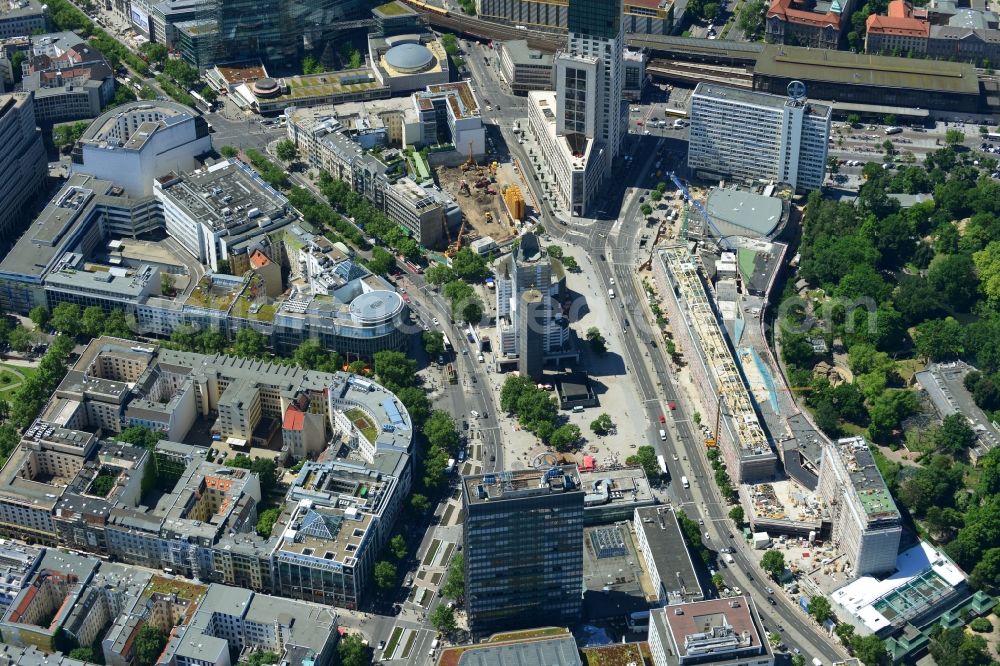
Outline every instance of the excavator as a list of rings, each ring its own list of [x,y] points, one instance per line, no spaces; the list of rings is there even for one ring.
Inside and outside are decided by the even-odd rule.
[[[448,236],[450,244],[443,254],[447,258],[451,259],[456,255],[461,248],[462,244],[462,238],[464,234],[466,222],[466,218],[463,216],[461,225],[457,236],[452,243],[450,235]],[[447,231],[447,225],[445,222],[446,229]]]

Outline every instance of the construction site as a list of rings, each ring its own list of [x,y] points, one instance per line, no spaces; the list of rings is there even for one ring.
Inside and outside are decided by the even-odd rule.
[[[480,163],[470,154],[468,159],[458,167],[441,166],[437,170],[437,183],[457,201],[463,212],[463,222],[457,235],[453,235],[446,229],[449,247],[444,256],[452,257],[464,245],[470,245],[476,240],[488,237],[501,244],[515,236],[527,213],[524,197],[521,188],[513,182],[510,165],[500,165],[497,161]]]

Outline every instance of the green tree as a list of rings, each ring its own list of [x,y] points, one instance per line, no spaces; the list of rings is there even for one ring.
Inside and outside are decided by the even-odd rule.
[[[297,148],[295,143],[289,139],[285,139],[278,142],[275,147],[275,155],[281,160],[287,162],[294,160],[297,156]]]
[[[884,641],[875,635],[868,635],[866,636],[854,636],[851,640],[850,646],[852,651],[859,660],[866,666],[886,666],[891,663],[890,656],[886,648]]]
[[[308,75],[321,73],[323,70],[323,66],[312,56],[306,56],[302,62],[302,67],[303,73]]]
[[[580,268],[577,262],[574,257],[566,255],[562,257],[561,261],[566,270],[573,272],[578,272]]]
[[[733,520],[737,527],[741,527],[744,523],[745,519],[745,514],[743,509],[741,505],[736,505],[731,509],[729,513],[729,517]]]
[[[410,506],[417,514],[423,514],[430,510],[431,506],[430,500],[424,495],[420,493],[414,493],[410,498]]]
[[[581,433],[579,427],[574,424],[563,424],[554,430],[549,437],[549,444],[559,451],[568,451],[575,448],[580,439]]]
[[[239,357],[255,359],[264,357],[267,351],[267,339],[265,335],[250,327],[245,327],[238,330],[231,350],[232,354]]]
[[[599,328],[595,327],[590,327],[586,333],[586,339],[590,342],[592,350],[601,355],[607,351],[606,342]]]
[[[927,321],[920,324],[916,328],[914,338],[916,349],[920,356],[931,361],[938,361],[956,358],[963,351],[962,342],[962,325],[952,317]]]
[[[50,314],[47,308],[43,305],[37,305],[30,310],[29,317],[33,323],[40,328],[45,328],[50,318]]]
[[[385,590],[394,587],[397,582],[397,568],[392,562],[382,560],[376,563],[373,574],[376,585],[381,589]]]
[[[432,264],[425,272],[425,278],[432,284],[439,286],[451,282],[456,279],[455,274],[450,267],[443,264]]]
[[[530,377],[515,375],[508,375],[505,379],[500,392],[500,401],[501,409],[509,413],[516,413],[517,406],[522,396],[526,395],[535,389],[535,384]]]
[[[86,662],[98,663],[98,660],[94,648],[90,646],[78,647],[70,650],[67,656],[71,659],[74,659]]]
[[[841,622],[834,627],[834,632],[838,637],[843,645],[850,648],[852,639],[854,635],[855,630],[852,624]]]
[[[167,59],[168,54],[168,50],[166,46],[162,44],[149,42],[140,47],[140,52],[144,54],[151,62],[162,63]]]
[[[561,259],[563,255],[563,249],[558,245],[552,244],[547,247],[546,250],[549,256],[557,259]]]
[[[381,247],[375,246],[372,251],[372,256],[368,263],[368,268],[377,275],[383,276],[387,276],[396,265],[396,259],[390,252]]]
[[[775,580],[779,580],[785,569],[785,561],[783,553],[777,550],[767,550],[761,560],[761,567],[766,572]]]
[[[610,432],[614,426],[614,424],[610,416],[606,413],[602,413],[594,420],[590,423],[590,429],[595,433],[599,435],[604,435]]]
[[[1000,303],[1000,241],[995,240],[989,243],[984,249],[973,254],[973,261],[978,274],[982,291],[994,306]]]
[[[654,448],[648,445],[638,446],[635,454],[626,458],[626,464],[632,466],[640,466],[643,470],[648,479],[657,479],[661,473],[658,463],[657,456]]]
[[[256,529],[258,535],[266,539],[270,537],[274,526],[281,514],[281,509],[277,507],[264,510],[259,514]]]
[[[253,473],[257,475],[261,486],[261,493],[266,496],[275,488],[277,481],[277,468],[274,461],[266,458],[258,457],[253,460],[249,469]]]
[[[374,354],[374,370],[381,383],[393,390],[397,387],[405,387],[414,385],[416,374],[416,361],[408,357],[401,352],[391,351],[382,351]]]
[[[828,599],[820,595],[816,595],[811,598],[808,604],[808,612],[817,622],[822,623],[832,617],[832,608]]]
[[[450,414],[441,410],[433,410],[424,425],[423,432],[431,446],[436,446],[453,456],[457,452],[460,440],[454,420]]]
[[[937,451],[954,456],[962,455],[976,442],[976,433],[970,426],[965,416],[960,413],[954,413],[943,418],[942,425],[934,434],[934,444]]]
[[[488,271],[485,259],[470,248],[466,247],[460,249],[452,259],[451,269],[457,278],[471,283],[480,282],[488,275]]]
[[[58,331],[73,338],[81,332],[81,312],[79,306],[75,304],[66,302],[58,304],[53,310],[51,318],[51,325]]]
[[[793,654],[791,658],[791,666],[805,666],[806,661],[804,656],[800,654]]]
[[[643,203],[640,207],[640,211],[643,216],[647,217],[651,216],[653,212],[653,208],[649,204]]]
[[[369,648],[366,647],[360,634],[345,634],[339,642],[337,647],[340,666],[369,666],[372,662]]]
[[[422,332],[422,341],[424,350],[431,358],[444,353],[444,336],[443,332],[436,330]]]
[[[238,149],[230,145],[225,145],[220,148],[220,153],[223,157],[228,158],[232,158],[238,156]]]
[[[446,634],[455,630],[456,624],[453,610],[444,604],[440,604],[431,612],[430,621],[433,627],[438,631]]]
[[[332,372],[339,370],[342,364],[340,357],[336,352],[325,349],[317,339],[307,339],[298,345],[292,355],[292,361],[301,368],[307,369]]]
[[[964,254],[952,254],[950,255],[938,255],[932,261],[928,270],[927,279],[931,287],[937,291],[942,302],[957,311],[967,311],[976,298],[978,290],[978,279],[976,275],[976,268],[971,257]]]
[[[725,581],[723,575],[716,573],[711,576],[711,581],[713,586],[717,589],[721,589],[725,585]]]
[[[12,330],[8,336],[8,341],[12,349],[19,352],[27,351],[31,346],[33,339],[32,333],[23,327],[19,325]]]
[[[952,146],[964,143],[965,139],[964,133],[956,129],[948,129],[945,134],[945,143],[950,146]]]
[[[402,535],[397,534],[390,540],[389,545],[390,550],[397,560],[401,560],[405,559],[408,553],[408,548],[405,540]]]
[[[158,659],[166,643],[167,638],[164,632],[151,623],[147,622],[142,625],[137,634],[134,643],[135,654],[137,663],[141,666],[152,666]]]
[[[464,557],[463,553],[457,553],[452,559],[449,565],[448,570],[447,579],[442,587],[442,595],[453,600],[461,600],[464,596],[465,590],[464,567]]]

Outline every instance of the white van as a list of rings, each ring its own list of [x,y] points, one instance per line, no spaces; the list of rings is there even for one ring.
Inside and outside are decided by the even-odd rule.
[[[483,354],[479,353],[477,359],[479,363],[484,363],[485,361]]]
[[[608,293],[609,299],[614,299],[615,297],[615,293],[613,289],[608,289]]]
[[[664,429],[660,429],[659,432],[660,437],[661,441],[666,441],[666,433]]]
[[[583,406],[577,405],[572,408],[572,412],[575,413],[582,413],[584,410]]]

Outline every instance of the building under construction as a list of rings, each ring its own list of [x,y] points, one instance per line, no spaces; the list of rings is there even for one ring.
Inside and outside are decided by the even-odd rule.
[[[866,441],[861,436],[841,439],[824,447],[820,472],[818,492],[830,509],[833,543],[851,565],[855,576],[884,573],[894,571],[902,530],[900,514],[879,471]]]
[[[739,368],[732,349],[722,328],[698,258],[689,252],[686,246],[672,246],[658,252],[653,261],[653,272],[661,294],[665,295],[665,304],[675,337],[675,341],[687,360],[693,381],[705,410],[701,422],[713,430],[706,440],[707,446],[718,446],[734,484],[774,479],[777,459],[755,406],[747,383]]]

